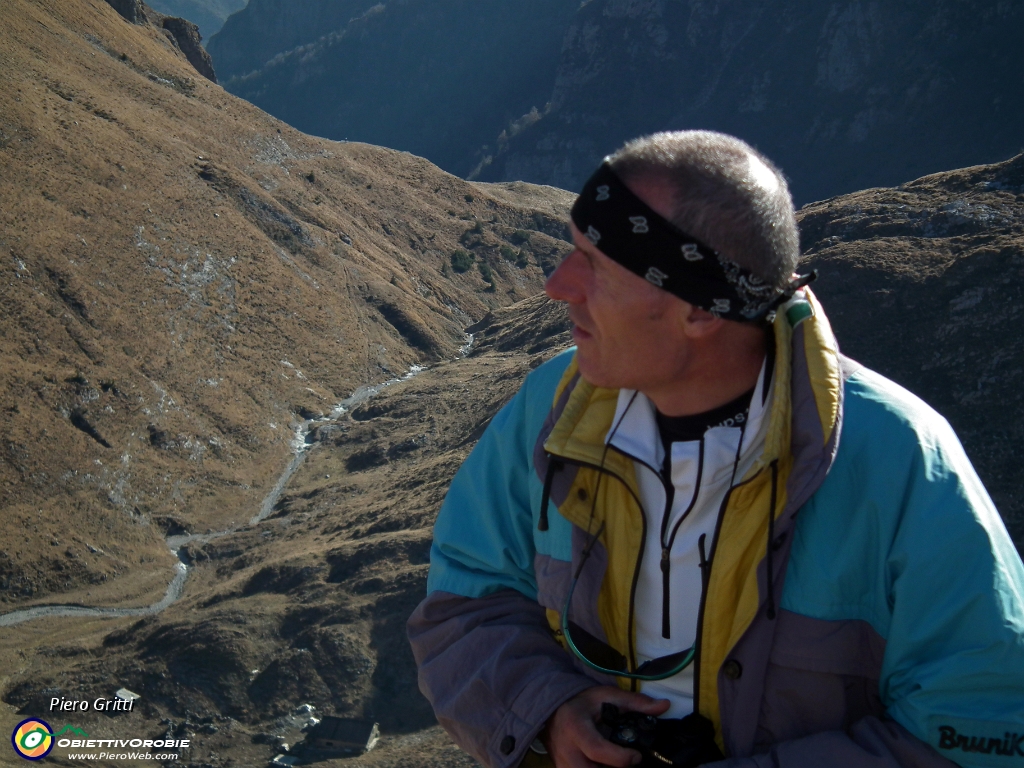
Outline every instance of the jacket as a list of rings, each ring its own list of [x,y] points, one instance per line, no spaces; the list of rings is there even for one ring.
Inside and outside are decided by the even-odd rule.
[[[809,290],[780,310],[775,322],[775,390],[763,454],[728,494],[719,515],[699,613],[694,698],[696,709],[714,723],[726,766],[918,766],[1024,765],[1024,569],[999,516],[947,422],[917,398],[884,378],[840,356],[826,317]],[[635,663],[633,593],[646,523],[630,457],[604,447],[618,392],[596,388],[579,377],[570,352],[538,368],[495,419],[454,479],[435,526],[427,595],[407,625],[423,691],[454,740],[487,766],[515,766],[558,705],[592,684],[614,682],[588,670],[560,647],[560,613],[589,532],[600,531],[570,605],[570,619]]]

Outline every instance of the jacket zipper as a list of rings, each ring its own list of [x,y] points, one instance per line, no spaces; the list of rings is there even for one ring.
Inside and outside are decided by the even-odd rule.
[[[698,464],[693,493],[689,504],[675,524],[666,542],[665,536],[668,531],[668,525],[674,500],[675,488],[671,475],[671,444],[667,447],[663,469],[659,476],[662,482],[666,497],[659,540],[661,547],[661,558],[660,567],[663,575],[662,628],[662,637],[670,640],[670,561],[671,551],[677,533],[682,524],[689,516],[698,501],[703,477],[705,441],[703,435],[699,441]]]
[[[665,501],[659,538],[661,549],[660,569],[662,573],[662,586],[663,590],[662,609],[662,638],[670,639],[670,547],[666,546],[665,535],[675,495],[675,488],[671,478],[671,444],[666,451],[662,471],[659,475],[665,495]]]

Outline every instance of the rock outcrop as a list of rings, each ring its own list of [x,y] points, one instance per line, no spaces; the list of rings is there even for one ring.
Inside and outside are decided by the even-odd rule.
[[[140,0],[106,0],[124,19],[133,24],[140,24],[148,22],[149,18],[145,10],[145,4]]]
[[[217,80],[211,57],[201,45],[201,37],[197,25],[185,19],[172,17],[165,17],[162,21],[162,27],[170,33],[181,51],[199,74],[200,74],[216,84]]]
[[[126,21],[135,24],[150,24],[164,31],[169,39],[198,73],[216,84],[217,80],[211,57],[201,45],[202,37],[196,24],[183,18],[166,16],[152,9],[140,0],[106,0]]]
[[[168,16],[188,19],[197,25],[203,38],[208,40],[220,30],[229,17],[246,6],[246,0],[148,0],[148,4],[157,11]]]

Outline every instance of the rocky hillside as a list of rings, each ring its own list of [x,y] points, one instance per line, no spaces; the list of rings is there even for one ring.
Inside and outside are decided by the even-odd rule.
[[[894,185],[930,172],[1008,158],[1020,150],[1024,123],[1024,6],[999,0],[883,3],[794,0],[596,0],[548,3],[520,13],[517,3],[398,0],[386,3],[254,0],[209,43],[226,88],[301,129],[329,137],[357,139],[413,151],[459,175],[491,181],[522,180],[577,190],[601,158],[633,136],[665,129],[712,128],[745,137],[785,168],[799,203],[870,187]],[[349,19],[373,5],[372,15],[349,26]]]
[[[374,718],[382,725],[382,746],[365,757],[344,761],[347,766],[473,766],[438,729],[428,705],[416,689],[414,666],[404,632],[405,621],[423,595],[433,519],[452,476],[496,411],[514,392],[528,371],[570,342],[565,312],[538,295],[513,307],[495,310],[474,327],[479,338],[469,358],[442,362],[405,381],[392,384],[312,432],[304,460],[265,522],[230,534],[188,543],[184,556],[192,566],[184,597],[158,615],[147,618],[67,623],[44,618],[8,629],[0,637],[0,668],[13,669],[1,681],[11,727],[27,712],[42,712],[52,695],[103,696],[114,683],[143,694],[139,709],[113,723],[103,715],[80,715],[74,723],[99,739],[130,727],[136,733],[189,735],[195,746],[182,756],[182,765],[260,765],[283,743],[294,745],[307,718],[295,716],[300,705],[311,704],[321,713]]]
[[[925,399],[952,423],[1008,526],[1020,552],[1024,552],[1024,478],[1018,458],[1024,453],[1024,397],[1019,383],[1024,374],[1024,339],[1019,328],[1024,316],[1024,154],[1009,161],[928,176],[895,188],[869,190],[806,206],[799,215],[806,261],[822,274],[814,288],[823,299],[844,352],[893,378]]]
[[[458,354],[466,326],[494,308],[534,294],[567,245],[561,240],[569,194],[519,185],[488,190],[456,179],[417,157],[359,144],[341,144],[307,137],[221,90],[195,72],[161,23],[129,23],[105,2],[18,0],[0,17],[0,34],[7,43],[0,59],[0,321],[2,329],[0,482],[4,528],[20,532],[0,546],[0,600],[8,605],[54,598],[99,601],[163,594],[170,555],[162,541],[165,532],[217,530],[252,518],[291,457],[297,430],[305,420],[326,414],[361,385],[378,383]]]

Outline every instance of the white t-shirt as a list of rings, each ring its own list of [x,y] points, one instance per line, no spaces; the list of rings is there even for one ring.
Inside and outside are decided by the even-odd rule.
[[[621,389],[609,444],[633,458],[646,522],[645,548],[636,589],[635,612],[638,663],[686,650],[694,643],[702,587],[698,541],[705,534],[705,553],[710,556],[719,510],[731,483],[739,481],[762,453],[772,392],[763,397],[764,373],[763,367],[751,401],[745,425],[712,427],[704,435],[703,468],[699,467],[700,440],[672,443],[671,474],[675,492],[664,539],[667,544],[672,531],[697,494],[691,510],[680,524],[670,549],[669,604],[670,638],[663,638],[663,618],[662,525],[667,497],[659,472],[664,460],[664,450],[656,419],[656,406],[641,393]],[[693,664],[678,674],[661,681],[642,682],[641,689],[645,695],[669,699],[672,707],[661,717],[680,718],[693,712]],[[742,436],[743,445],[737,462],[737,447]]]

